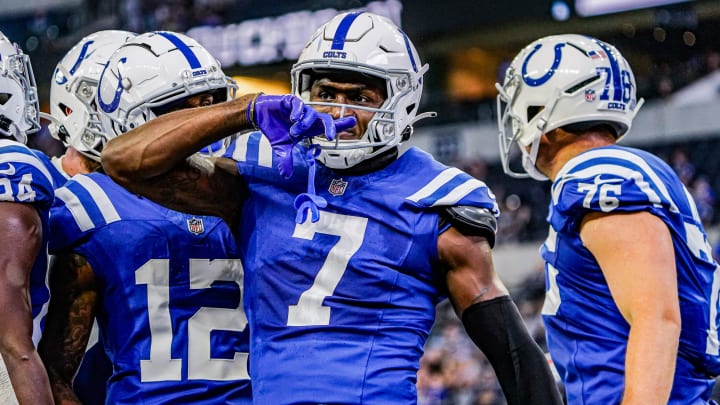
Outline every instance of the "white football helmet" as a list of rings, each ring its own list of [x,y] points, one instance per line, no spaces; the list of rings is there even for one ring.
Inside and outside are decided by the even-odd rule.
[[[67,52],[57,65],[53,75],[50,91],[50,116],[41,114],[50,121],[49,128],[51,135],[62,142],[66,147],[70,146],[91,159],[99,161],[101,152],[108,139],[101,122],[95,99],[100,76],[110,56],[118,48],[137,35],[131,32],[116,30],[107,30],[94,33],[83,38]]]
[[[417,114],[423,88],[423,76],[428,69],[428,64],[422,65],[416,49],[406,35],[387,18],[368,12],[351,12],[338,15],[317,30],[306,45],[292,71],[292,92],[309,105],[339,106],[333,103],[309,102],[314,71],[341,70],[361,73],[382,79],[386,84],[387,99],[380,108],[369,108],[340,104],[343,109],[369,110],[375,113],[361,139],[329,141],[323,137],[316,137],[311,140],[322,148],[318,158],[325,166],[338,169],[348,168],[382,153],[409,139],[413,131],[413,124],[420,119],[436,115],[432,113]]]
[[[643,102],[636,99],[636,81],[629,64],[615,47],[592,37],[569,34],[544,37],[525,47],[514,59],[508,68],[502,85],[496,84],[499,94],[497,99],[500,152],[504,171],[514,177],[530,177],[540,180],[548,179],[535,166],[541,136],[554,129],[574,124],[576,129],[604,123],[612,127],[618,140],[627,133],[636,114]],[[522,153],[522,164],[524,172],[517,172],[510,168],[510,157],[514,143]]]
[[[126,43],[112,54],[101,76],[96,99],[104,125],[111,137],[117,136],[161,115],[184,101],[187,97],[206,92],[213,92],[214,104],[234,97],[236,88],[234,81],[223,73],[219,61],[195,40],[183,34],[163,31],[140,34]]]
[[[39,105],[36,84],[29,56],[23,53],[19,46],[9,40],[5,35],[0,32],[0,136],[12,137],[19,142],[26,143],[28,134],[32,134],[40,129],[39,118]]]

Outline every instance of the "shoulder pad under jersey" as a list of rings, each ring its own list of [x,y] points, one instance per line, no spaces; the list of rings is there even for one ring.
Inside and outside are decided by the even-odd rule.
[[[487,208],[463,205],[451,206],[444,207],[440,212],[441,221],[448,223],[454,227],[460,232],[465,235],[472,236],[484,236],[488,241],[491,247],[494,247],[497,228],[497,221],[494,214]]]

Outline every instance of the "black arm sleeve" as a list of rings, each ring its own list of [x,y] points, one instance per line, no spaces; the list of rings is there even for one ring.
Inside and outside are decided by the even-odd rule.
[[[508,295],[472,305],[462,313],[462,322],[469,336],[491,363],[509,405],[550,405],[563,404],[556,383],[544,354],[531,337],[515,305]]]

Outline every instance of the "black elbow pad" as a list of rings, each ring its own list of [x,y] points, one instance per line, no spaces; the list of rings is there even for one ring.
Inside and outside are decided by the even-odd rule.
[[[449,206],[443,208],[440,213],[441,224],[448,223],[458,230],[462,234],[470,236],[482,236],[487,239],[491,247],[494,247],[497,228],[497,221],[494,214],[489,210],[485,208],[470,206]]]

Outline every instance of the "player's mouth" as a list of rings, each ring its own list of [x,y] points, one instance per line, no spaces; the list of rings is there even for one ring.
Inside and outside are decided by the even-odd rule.
[[[357,138],[353,132],[348,131],[345,131],[338,133],[337,136],[340,140],[353,140]]]

